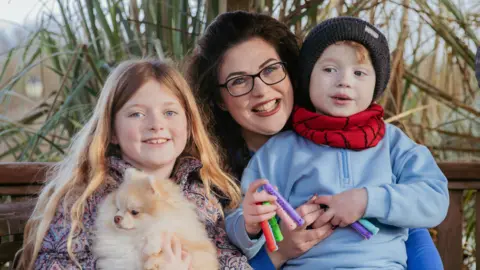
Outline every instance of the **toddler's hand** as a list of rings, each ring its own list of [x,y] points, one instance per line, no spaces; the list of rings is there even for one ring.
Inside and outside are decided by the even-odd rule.
[[[331,224],[334,226],[346,227],[347,226],[362,218],[365,212],[367,204],[367,191],[363,188],[358,189],[353,189],[334,195],[323,196],[319,196],[315,201],[315,203],[320,204],[327,205],[328,207],[327,213],[334,216],[331,220]]]
[[[276,210],[277,206],[273,204],[274,201],[276,201],[276,197],[269,194],[264,190],[260,192],[257,191],[260,187],[269,182],[264,179],[259,179],[251,183],[245,195],[245,197],[242,203],[245,226],[247,233],[253,238],[260,233],[261,229],[260,223],[271,218],[276,215]],[[257,205],[257,203],[261,203],[267,201],[272,203],[272,205]]]

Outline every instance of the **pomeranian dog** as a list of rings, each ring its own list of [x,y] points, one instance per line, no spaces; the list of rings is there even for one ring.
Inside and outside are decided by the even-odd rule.
[[[154,179],[154,177],[134,169],[126,169],[124,177],[124,181],[117,190],[108,195],[99,206],[97,219],[95,225],[95,235],[93,251],[97,259],[97,269],[162,269],[162,235],[167,232],[172,233],[179,239],[183,250],[189,253],[191,257],[191,269],[204,270],[219,270],[216,248],[208,237],[203,223],[199,221],[195,210],[195,206],[186,199],[177,185],[168,179]]]

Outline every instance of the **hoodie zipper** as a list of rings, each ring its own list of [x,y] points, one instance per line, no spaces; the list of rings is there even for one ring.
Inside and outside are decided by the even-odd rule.
[[[342,181],[343,179],[343,184],[347,186],[350,185],[351,185],[350,180],[349,168],[348,157],[348,152],[344,149],[342,149],[341,152],[342,168],[343,174]]]

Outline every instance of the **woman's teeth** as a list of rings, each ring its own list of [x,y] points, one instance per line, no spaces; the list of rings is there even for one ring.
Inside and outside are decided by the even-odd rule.
[[[168,141],[167,139],[150,139],[152,140],[148,140],[144,141],[145,143],[152,144],[159,144],[164,143]]]
[[[279,100],[275,99],[267,103],[265,103],[261,105],[254,108],[253,109],[254,112],[265,112],[270,111],[275,108],[275,107],[278,103]]]

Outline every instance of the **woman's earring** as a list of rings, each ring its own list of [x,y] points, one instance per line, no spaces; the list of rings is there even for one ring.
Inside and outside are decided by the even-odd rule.
[[[225,105],[224,103],[217,103],[218,107],[222,110],[224,111],[228,111],[228,110]]]

